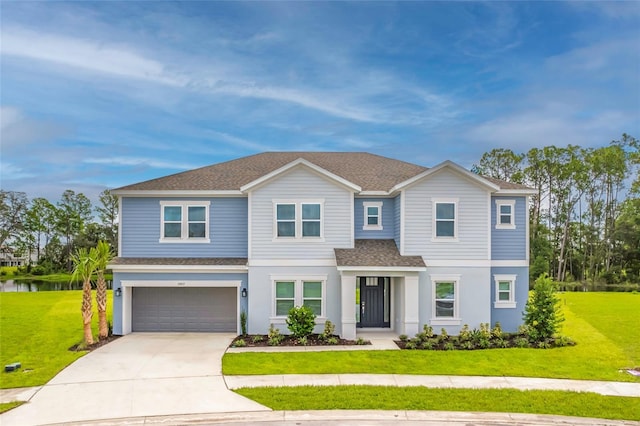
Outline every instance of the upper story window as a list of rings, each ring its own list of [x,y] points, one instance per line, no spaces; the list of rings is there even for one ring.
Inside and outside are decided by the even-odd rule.
[[[516,275],[494,275],[495,287],[495,297],[494,308],[516,308],[515,293],[515,287]]]
[[[161,231],[160,242],[209,242],[209,201],[161,201]]]
[[[457,241],[458,234],[457,231],[457,199],[437,199],[433,201],[433,240],[442,241]]]
[[[515,221],[515,200],[496,200],[496,229],[515,229],[516,226]]]
[[[323,236],[323,200],[310,200],[308,201],[274,201],[275,213],[274,239],[321,239]]]
[[[383,230],[382,221],[382,202],[363,202],[364,216],[364,221],[363,230]]]

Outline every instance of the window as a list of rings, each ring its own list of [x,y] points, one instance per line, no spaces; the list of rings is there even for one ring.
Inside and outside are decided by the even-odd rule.
[[[382,221],[382,202],[364,202],[363,205],[364,215],[363,230],[383,230]]]
[[[209,202],[195,201],[161,201],[161,233],[160,242],[209,242]]]
[[[433,240],[438,241],[457,241],[457,199],[444,199],[440,200],[434,200],[433,205],[433,209],[434,213],[433,218]]]
[[[324,311],[325,289],[326,276],[287,277],[272,277],[274,284],[274,298],[275,302],[273,316],[278,317],[286,317],[290,309],[295,306],[306,306],[310,308],[317,317],[324,317]]]
[[[516,308],[515,293],[515,285],[516,275],[494,275],[495,289],[495,297],[494,308]]]
[[[275,213],[274,240],[280,239],[284,240],[289,239],[321,239],[323,231],[323,201],[312,201],[299,202],[287,201],[274,201]]]
[[[431,325],[459,325],[461,321],[459,317],[459,275],[432,275],[431,278],[433,290],[432,316]]]
[[[496,229],[515,229],[515,217],[514,213],[515,209],[515,200],[496,200]]]

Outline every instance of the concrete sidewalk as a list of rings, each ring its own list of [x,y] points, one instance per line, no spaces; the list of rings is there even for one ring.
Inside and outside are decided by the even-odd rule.
[[[234,389],[246,387],[283,386],[302,386],[306,385],[323,386],[358,385],[396,386],[400,387],[421,386],[432,388],[470,388],[474,389],[489,388],[510,388],[522,390],[558,390],[582,392],[591,392],[611,396],[640,397],[640,383],[616,382],[581,380],[555,379],[515,377],[469,376],[436,376],[414,375],[378,374],[316,374],[312,375],[290,375],[224,376],[228,389]]]

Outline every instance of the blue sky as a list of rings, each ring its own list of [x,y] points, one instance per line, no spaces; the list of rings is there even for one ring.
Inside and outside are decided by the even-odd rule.
[[[26,191],[30,197],[43,196],[56,201],[66,188],[84,193],[93,199],[103,190],[264,151],[285,150],[366,151],[429,166],[449,159],[469,168],[485,151],[502,146],[522,153],[535,146],[576,144],[587,147],[605,145],[625,132],[640,138],[640,2],[359,2],[349,3],[333,2],[11,2],[1,1],[1,145],[1,189]]]

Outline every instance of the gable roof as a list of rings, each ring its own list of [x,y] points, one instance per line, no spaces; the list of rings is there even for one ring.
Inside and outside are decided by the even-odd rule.
[[[262,178],[281,169],[287,170],[287,165],[301,159],[316,166],[366,192],[372,191],[389,192],[394,187],[429,170],[425,167],[402,161],[364,152],[266,152],[229,161],[125,186],[115,189],[114,193],[130,191],[234,191],[240,193],[241,188],[256,182],[260,182]],[[524,185],[508,184],[509,189],[527,189]],[[507,183],[490,179],[491,183],[498,184],[501,188]]]
[[[421,256],[401,256],[394,240],[360,239],[355,239],[353,249],[343,249],[335,248],[334,250],[337,266],[339,270],[349,268],[380,267],[408,269],[412,268],[416,268],[420,270],[425,270],[426,266]]]

